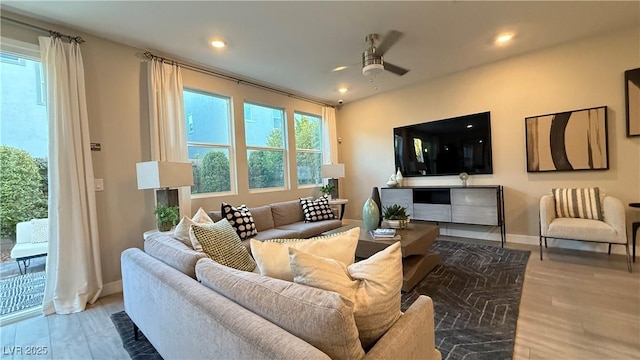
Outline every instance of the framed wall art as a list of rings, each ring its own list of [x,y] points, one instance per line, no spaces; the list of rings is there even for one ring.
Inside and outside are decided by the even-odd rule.
[[[594,170],[609,170],[607,122],[607,106],[600,107],[529,117],[525,118],[526,139],[527,172]]]
[[[627,137],[640,136],[640,68],[625,71],[625,87],[626,109],[626,117]]]

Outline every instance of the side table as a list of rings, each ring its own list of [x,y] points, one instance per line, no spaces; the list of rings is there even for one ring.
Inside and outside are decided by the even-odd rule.
[[[638,230],[640,227],[640,221],[632,223],[632,240],[633,262],[635,262],[636,254],[636,248],[637,234]],[[635,208],[640,208],[640,203],[629,203],[629,206]]]
[[[329,203],[329,205],[340,205],[340,210],[339,219],[342,220],[344,215],[345,208],[346,204],[350,201],[347,199],[333,199],[328,201]]]

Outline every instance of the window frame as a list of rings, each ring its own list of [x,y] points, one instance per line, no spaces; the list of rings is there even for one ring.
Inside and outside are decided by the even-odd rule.
[[[292,189],[291,188],[288,144],[289,146],[288,135],[287,113],[286,108],[276,106],[248,100],[243,100],[243,122],[245,133],[244,139],[245,143],[247,183],[248,192],[251,194],[278,191],[284,191]],[[247,104],[281,111],[282,115],[283,148],[249,145],[247,142],[247,131],[246,126],[247,120],[251,123],[257,123],[253,118],[248,119],[245,113],[245,105]],[[250,187],[249,151],[278,151],[282,152],[283,160],[283,186],[263,188],[256,188],[254,189]],[[271,126],[273,126],[274,117],[272,115],[271,120]],[[250,107],[251,115],[253,117],[253,111]]]
[[[324,163],[323,144],[322,115],[313,114],[308,112],[294,110],[293,128],[294,128],[295,151],[296,159],[299,152],[304,153],[312,153],[317,154],[319,153],[321,157],[320,166]],[[319,119],[320,141],[320,146],[318,150],[314,149],[306,149],[298,148],[298,141],[296,135],[296,117],[295,119],[296,114],[310,117]],[[299,184],[300,179],[297,177],[297,187],[300,189],[314,188],[317,187],[323,187],[322,178],[321,176],[319,184]],[[296,176],[297,174],[297,160],[296,162]]]
[[[224,95],[205,90],[198,89],[193,87],[183,86],[183,98],[185,91],[227,100],[228,110],[228,115],[227,119],[228,123],[229,139],[229,144],[212,143],[204,142],[192,142],[186,140],[187,153],[189,146],[202,148],[217,149],[227,149],[229,154],[230,191],[199,193],[191,193],[191,199],[196,199],[212,197],[217,197],[233,195],[237,195],[237,172],[234,136],[233,105],[233,97]],[[189,132],[189,125],[187,116],[193,114],[185,112],[185,120],[184,124],[186,132],[185,137],[189,134],[194,132]]]

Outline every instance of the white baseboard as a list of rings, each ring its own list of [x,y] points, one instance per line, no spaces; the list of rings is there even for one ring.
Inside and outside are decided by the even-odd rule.
[[[122,280],[118,280],[118,281],[111,282],[106,284],[103,284],[102,293],[101,291],[100,297],[104,297],[113,294],[117,293],[122,292]]]

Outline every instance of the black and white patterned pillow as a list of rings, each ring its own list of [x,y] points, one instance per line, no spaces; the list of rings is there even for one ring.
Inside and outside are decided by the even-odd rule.
[[[226,218],[228,221],[236,231],[241,240],[244,240],[256,235],[258,232],[255,226],[254,220],[251,213],[246,206],[243,204],[235,208],[229,204],[222,202],[221,208],[222,218]]]
[[[305,222],[313,222],[325,220],[334,219],[335,217],[329,205],[327,197],[323,196],[315,200],[305,199],[300,199],[305,220]]]

